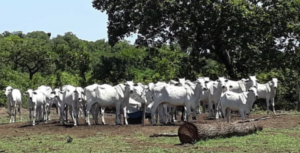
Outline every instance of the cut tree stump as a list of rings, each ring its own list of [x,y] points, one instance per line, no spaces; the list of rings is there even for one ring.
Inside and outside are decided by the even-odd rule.
[[[207,124],[195,124],[188,122],[186,122],[180,126],[178,130],[178,135],[179,139],[182,144],[190,143],[194,143],[201,140],[204,140],[212,138],[221,137],[244,136],[245,135],[256,133],[256,131],[260,131],[264,128],[260,125],[256,124],[253,122],[241,122],[227,123],[221,122],[223,123]]]

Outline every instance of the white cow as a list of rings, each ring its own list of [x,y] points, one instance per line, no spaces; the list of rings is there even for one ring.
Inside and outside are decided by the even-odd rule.
[[[201,90],[206,90],[206,86],[205,86],[204,82],[200,82],[197,79],[195,91],[189,85],[179,86],[168,85],[162,86],[158,86],[154,87],[154,93],[153,97],[154,103],[151,110],[151,116],[152,124],[155,124],[155,121],[154,114],[158,106],[163,103],[166,103],[172,106],[185,106],[185,110],[187,118],[187,121],[189,121],[189,116],[191,112],[191,108],[195,108],[196,104],[195,103],[199,101],[199,97]]]
[[[35,125],[35,122],[32,122],[32,117],[35,116],[34,119],[39,121],[43,121],[44,119],[44,112],[42,112],[42,108],[45,106],[43,106],[45,102],[46,101],[38,101],[36,100],[40,98],[36,98],[38,96],[36,95],[35,95],[35,99],[34,103],[32,99],[34,95],[33,93],[34,91],[33,89],[29,89],[23,94],[27,96],[28,96],[27,99],[27,103],[29,114],[30,123],[32,124],[34,123]],[[43,94],[42,96],[44,96]]]
[[[115,86],[107,85],[108,84],[103,85],[99,85],[93,86],[96,88],[85,88],[85,92],[87,101],[87,106],[86,111],[87,115],[86,120],[89,126],[90,124],[89,115],[92,105],[96,102],[98,103],[100,107],[115,107],[116,109],[116,123],[117,125],[121,124],[121,112],[120,114],[121,109],[123,109],[124,119],[126,125],[128,125],[127,119],[126,108],[126,107],[129,103],[130,94],[133,93],[133,81],[126,81],[125,84],[119,84]],[[91,94],[87,94],[92,92],[95,91],[95,93]]]
[[[202,110],[203,114],[205,112],[205,108],[208,103],[209,94],[209,90],[205,90],[204,90],[200,93],[201,95],[201,99],[199,99],[200,101],[197,105],[196,110],[195,109],[196,113],[200,113],[200,102],[202,103]],[[199,79],[204,81],[206,85],[207,88],[209,89],[210,87],[214,82],[215,81],[211,81],[209,77],[198,77],[198,81]]]
[[[33,113],[33,117],[32,124],[34,127],[37,118],[41,117],[44,121],[47,117],[44,117],[47,115],[46,110],[46,98],[42,91],[40,90],[34,90],[32,95],[32,101]]]
[[[71,85],[66,85],[64,86],[63,87],[61,93],[63,93],[63,99],[61,105],[61,113],[60,118],[62,123],[64,123],[63,117],[64,113],[64,106],[67,105],[71,108],[72,116],[71,114],[74,124],[74,126],[77,126],[78,124],[78,117],[79,107],[80,107],[83,100],[82,95],[84,92],[82,88],[80,87],[75,87]]]
[[[227,122],[230,122],[231,111],[239,111],[240,114],[243,121],[245,119],[245,115],[249,113],[257,97],[258,97],[257,90],[255,87],[251,87],[248,91],[248,92],[237,93],[230,91],[223,92],[220,100],[220,104],[222,111],[223,115],[225,115],[225,111],[228,111],[226,112],[227,118]]]
[[[212,105],[214,104],[215,105],[216,113],[216,119],[218,119],[220,114],[218,106],[219,100],[220,102],[221,93],[227,91],[228,89],[227,85],[228,79],[227,79],[224,77],[219,77],[216,84],[211,85],[209,89],[209,98],[208,102],[209,114],[209,118],[212,118],[213,116],[213,109]]]
[[[5,90],[4,91],[5,96],[6,94],[7,100],[8,112],[10,119],[10,123],[12,123],[16,122],[16,117],[17,109],[18,109],[20,121],[22,120],[21,113],[22,98],[21,91],[18,89],[14,89],[10,86],[7,86]]]
[[[276,114],[275,107],[275,103],[274,99],[276,95],[277,85],[279,82],[277,78],[272,78],[272,80],[267,82],[268,83],[264,84],[257,83],[257,86],[258,98],[261,98],[266,99],[267,108],[267,112],[269,115],[269,100],[271,100],[273,109],[273,113]]]
[[[52,97],[52,104],[55,104],[56,106],[56,113],[60,115],[61,103],[61,102],[63,98],[63,94],[61,93],[59,88],[55,88],[51,93],[54,97],[53,99]]]
[[[45,114],[46,119],[44,120],[48,121],[46,120],[51,120],[50,115],[50,111],[52,106],[52,102],[53,102],[51,95],[52,97],[51,92],[52,94],[52,88],[50,86],[42,85],[38,87],[37,90],[41,91],[44,95],[46,99],[46,107],[45,105],[46,109],[45,107],[46,115]]]

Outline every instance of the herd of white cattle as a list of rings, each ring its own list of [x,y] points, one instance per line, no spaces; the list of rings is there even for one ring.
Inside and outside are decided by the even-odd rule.
[[[172,80],[168,82],[158,82],[145,85],[141,83],[135,83],[132,81],[127,81],[114,86],[107,84],[96,84],[90,85],[84,88],[80,87],[75,87],[71,85],[65,85],[59,88],[52,89],[50,86],[43,85],[39,86],[36,90],[30,89],[23,93],[27,98],[27,102],[29,113],[29,118],[32,125],[36,125],[36,121],[46,121],[50,120],[50,111],[53,104],[57,105],[55,113],[59,114],[61,123],[68,122],[68,110],[72,118],[75,126],[78,126],[78,117],[85,117],[86,124],[91,125],[89,115],[91,114],[95,124],[98,124],[98,116],[101,111],[102,117],[102,123],[105,124],[104,115],[105,108],[110,108],[115,107],[116,111],[116,117],[115,121],[117,125],[121,123],[121,111],[123,110],[124,121],[127,126],[127,113],[131,113],[140,110],[142,104],[145,104],[146,112],[151,113],[151,123],[156,124],[157,112],[162,123],[176,122],[175,111],[177,106],[184,106],[184,120],[188,121],[191,114],[194,118],[196,114],[201,112],[199,110],[202,103],[202,109],[204,114],[206,105],[208,105],[209,112],[208,117],[217,119],[223,115],[227,117],[227,121],[230,122],[231,111],[238,111],[243,119],[245,119],[245,115],[250,113],[254,102],[259,98],[266,98],[267,110],[269,114],[269,100],[271,100],[274,114],[276,114],[274,104],[274,98],[276,94],[277,85],[279,82],[276,77],[264,84],[259,83],[256,76],[249,76],[248,78],[235,81],[220,77],[215,81],[210,80],[209,77],[200,77],[194,81],[187,80],[184,78],[179,78],[178,81]],[[8,113],[10,118],[10,123],[16,122],[17,110],[22,120],[21,113],[22,95],[20,90],[9,86],[4,89],[7,100]]]

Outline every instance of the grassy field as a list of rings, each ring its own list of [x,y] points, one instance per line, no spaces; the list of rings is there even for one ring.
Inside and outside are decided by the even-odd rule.
[[[114,116],[107,116],[110,125],[94,125],[90,126],[82,125],[77,127],[67,126],[63,126],[57,122],[57,118],[47,123],[42,123],[34,127],[28,126],[28,122],[11,124],[7,124],[7,116],[3,112],[0,116],[0,132],[1,136],[0,143],[0,152],[10,152],[14,153],[21,152],[68,152],[72,153],[79,152],[177,152],[252,152],[300,152],[300,127],[298,124],[300,118],[297,112],[285,115],[280,118],[272,118],[267,121],[261,121],[261,123],[266,123],[266,128],[256,134],[240,137],[224,138],[220,138],[199,142],[193,145],[180,145],[178,137],[170,138],[150,138],[149,135],[154,133],[169,132],[177,133],[178,126],[147,126],[143,127],[140,125],[117,126],[113,125],[113,120]],[[72,142],[67,143],[67,136],[73,138]],[[28,119],[24,116],[25,121]],[[217,122],[215,121],[206,121],[209,122]]]

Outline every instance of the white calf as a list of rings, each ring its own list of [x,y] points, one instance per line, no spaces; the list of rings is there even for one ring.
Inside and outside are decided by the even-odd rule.
[[[220,104],[222,111],[222,112],[225,116],[225,110],[227,110],[226,114],[227,116],[227,122],[230,122],[231,111],[239,111],[240,114],[243,121],[245,118],[245,116],[248,112],[249,114],[251,109],[253,105],[253,104],[258,96],[257,91],[258,90],[254,87],[252,87],[247,91],[249,92],[237,93],[230,91],[223,92],[220,100]]]

